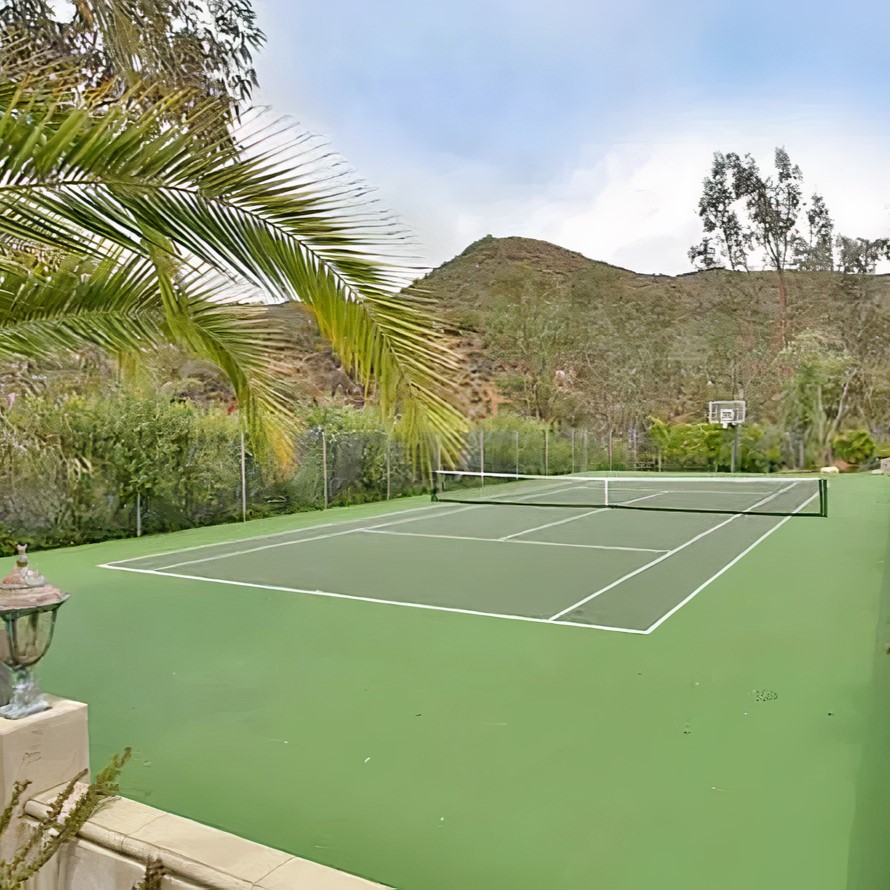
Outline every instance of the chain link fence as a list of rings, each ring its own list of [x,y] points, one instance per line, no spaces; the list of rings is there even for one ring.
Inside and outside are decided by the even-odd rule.
[[[196,438],[162,454],[157,461],[117,462],[95,452],[73,459],[51,441],[16,442],[8,427],[0,427],[0,543],[8,545],[26,540],[37,547],[69,545],[312,510],[414,495],[430,490],[429,478],[402,445],[379,431],[344,432],[309,429],[297,439],[290,469],[282,473],[257,460],[250,448],[237,434]]]
[[[600,472],[650,468],[655,462],[654,452],[648,438],[639,430],[593,431],[587,428],[535,429],[517,430],[474,430],[469,434],[457,468],[469,472],[510,473],[540,475],[562,475],[576,473]]]
[[[42,435],[29,437],[7,425],[0,424],[0,545],[24,540],[37,547],[69,545],[375,501],[429,492],[431,479],[402,444],[378,430],[307,429],[297,440],[289,471],[274,471],[256,459],[234,425],[188,426],[159,432],[147,421],[143,440],[123,445],[94,436],[66,442]],[[553,475],[640,468],[645,453],[637,431],[597,433],[587,429],[552,429],[527,427],[517,430],[473,430],[468,434],[457,468],[474,471]]]

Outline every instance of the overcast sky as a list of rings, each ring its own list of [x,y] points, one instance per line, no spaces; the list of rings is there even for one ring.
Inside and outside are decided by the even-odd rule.
[[[807,192],[821,191],[841,233],[867,237],[890,236],[890,55],[890,5],[871,0],[848,7],[819,0],[678,0],[624,0],[610,3],[570,0],[254,0],[269,41],[258,61],[262,102],[328,138],[418,236],[430,265],[438,265],[483,235],[538,237],[636,271],[674,274],[691,270],[686,249],[702,235],[695,205],[714,150],[749,152],[770,168],[774,146],[783,144],[803,170]]]

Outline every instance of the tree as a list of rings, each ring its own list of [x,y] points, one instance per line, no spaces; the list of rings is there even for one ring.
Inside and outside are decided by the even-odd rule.
[[[504,389],[525,415],[547,421],[559,419],[566,413],[568,353],[571,317],[567,304],[559,292],[542,282],[524,276],[499,282],[506,294],[493,317],[487,346],[492,357],[506,369]]]
[[[787,428],[795,431],[803,442],[807,461],[822,463],[830,460],[830,442],[848,415],[850,390],[857,372],[856,366],[849,353],[840,343],[831,340],[815,331],[805,331],[790,342],[782,354],[792,371],[787,383],[785,403],[789,412],[785,419]]]
[[[16,59],[30,63],[37,57],[45,64],[77,65],[83,87],[97,90],[115,82],[117,95],[139,83],[152,100],[186,89],[201,99],[215,99],[231,114],[248,102],[257,80],[252,57],[265,41],[250,0],[69,0],[61,15],[59,5],[43,0],[0,0],[0,42],[6,46],[6,64]]]
[[[843,273],[854,275],[870,275],[874,274],[877,262],[890,256],[890,239],[877,239],[853,238],[842,235],[838,235],[835,242],[839,256],[838,267]]]
[[[775,175],[764,175],[751,155],[715,153],[710,177],[705,179],[698,209],[707,235],[702,243],[691,248],[689,254],[691,261],[703,268],[714,268],[723,258],[733,270],[748,270],[751,252],[757,247],[761,248],[766,262],[778,275],[779,305],[776,341],[779,348],[785,345],[787,336],[788,296],[786,270],[800,261],[823,268],[832,268],[831,249],[833,225],[824,201],[818,194],[814,194],[809,205],[803,200],[802,173],[783,147],[776,147],[774,155]],[[805,238],[798,229],[799,217],[805,209],[809,225],[809,238]],[[708,236],[717,234],[718,248],[714,248]],[[738,213],[743,207],[744,217]]]
[[[704,269],[721,268],[726,262],[732,270],[747,270],[752,238],[751,232],[740,221],[735,205],[739,196],[734,188],[733,170],[739,156],[733,154],[725,155],[717,151],[713,158],[711,176],[704,179],[702,195],[699,201],[698,212],[703,222],[706,235],[701,243],[690,248],[688,256],[693,263]]]
[[[282,332],[257,303],[288,300],[301,303],[359,381],[374,391],[384,413],[398,420],[404,435],[416,445],[441,436],[446,453],[456,449],[463,422],[450,400],[459,365],[422,295],[397,292],[416,276],[405,231],[369,198],[367,188],[340,165],[329,162],[327,149],[302,134],[250,119],[234,134],[197,142],[188,128],[169,124],[180,103],[189,104],[190,119],[209,133],[226,130],[227,112],[213,99],[197,103],[190,92],[157,100],[137,87],[116,98],[114,87],[82,93],[79,72],[52,69],[18,80],[0,80],[0,319],[2,358],[30,357],[88,342],[138,359],[158,342],[173,341],[220,366],[230,379],[246,421],[258,439],[285,445],[283,435],[292,412],[270,365],[287,345]]]
[[[834,271],[834,225],[824,200],[820,195],[814,194],[806,214],[808,225],[808,238],[798,237],[794,244],[794,266],[801,271]]]

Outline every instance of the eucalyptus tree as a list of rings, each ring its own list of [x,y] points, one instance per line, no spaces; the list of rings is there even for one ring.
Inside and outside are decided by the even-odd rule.
[[[850,237],[838,234],[835,243],[838,253],[838,263],[840,270],[846,274],[860,276],[871,275],[875,273],[877,264],[880,260],[890,258],[890,239],[871,239]]]
[[[710,175],[704,179],[702,193],[698,205],[698,212],[703,224],[705,235],[701,243],[692,246],[688,252],[689,259],[693,264],[705,269],[728,267],[733,270],[748,270],[748,261],[752,246],[753,234],[740,219],[736,204],[739,196],[734,189],[733,170],[738,161],[738,155],[714,152]]]
[[[800,271],[835,271],[834,253],[835,244],[834,223],[830,216],[827,206],[821,195],[814,194],[806,213],[807,225],[807,235],[798,237],[794,245],[794,266]]]
[[[778,146],[774,153],[775,174],[762,173],[753,155],[715,152],[710,176],[705,178],[698,208],[705,232],[705,240],[689,249],[690,260],[701,268],[717,268],[728,264],[731,269],[749,271],[753,252],[759,248],[768,266],[778,274],[778,302],[777,347],[786,345],[788,320],[788,293],[786,271],[794,267],[831,268],[833,225],[823,198],[815,193],[808,203],[803,194],[803,175],[799,166],[792,163],[788,151]],[[802,236],[799,225],[803,213],[809,224],[809,237]]]
[[[120,91],[116,81],[84,91],[79,71],[62,68],[11,77],[0,78],[0,359],[40,355],[49,349],[92,343],[137,359],[160,342],[172,341],[220,366],[231,381],[247,424],[260,439],[282,445],[291,409],[272,367],[287,347],[287,335],[262,308],[262,302],[297,301],[310,313],[343,362],[415,445],[439,436],[447,452],[457,447],[463,420],[452,404],[452,385],[460,367],[424,297],[402,289],[418,275],[407,232],[376,203],[366,186],[314,139],[248,112],[235,130],[228,129],[229,109],[190,90],[158,97],[149,84]],[[173,123],[187,108],[189,127]]]

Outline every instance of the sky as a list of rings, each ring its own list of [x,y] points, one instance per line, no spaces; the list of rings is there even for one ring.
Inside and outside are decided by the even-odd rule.
[[[540,238],[637,272],[675,274],[692,271],[686,250],[703,235],[696,205],[714,151],[750,153],[769,170],[775,146],[784,146],[803,171],[805,189],[823,194],[840,233],[861,237],[890,237],[890,59],[884,46],[890,33],[890,5],[871,0],[844,6],[823,1],[615,0],[452,0],[436,3],[407,0],[253,0],[268,41],[257,61],[261,88],[255,100],[329,140],[417,236],[426,262],[435,267],[484,235]]]

